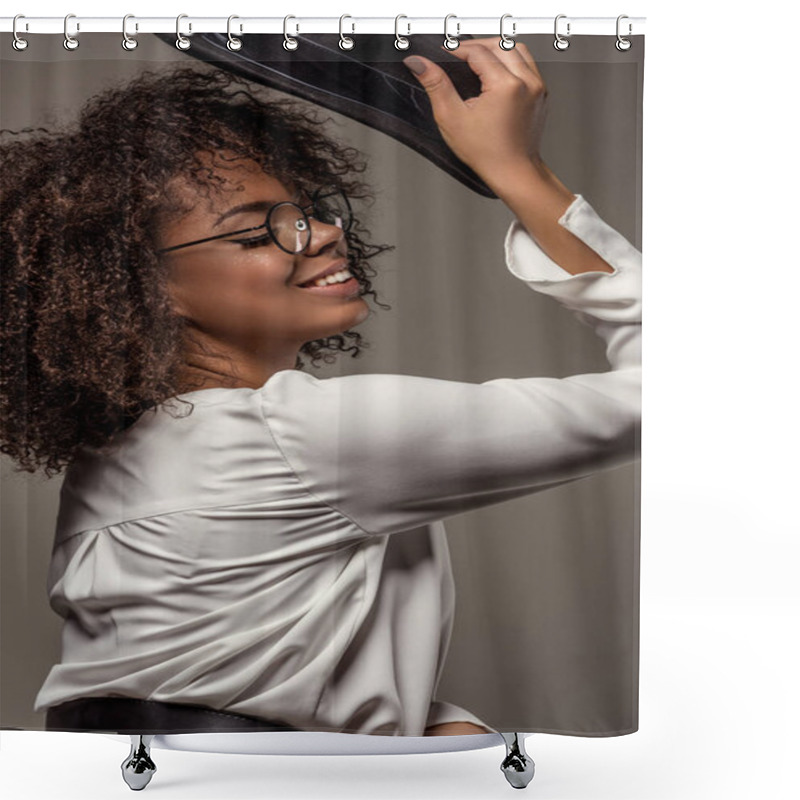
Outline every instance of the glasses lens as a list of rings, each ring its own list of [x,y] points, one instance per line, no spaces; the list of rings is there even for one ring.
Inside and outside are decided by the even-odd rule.
[[[308,219],[298,207],[292,204],[282,204],[273,208],[269,221],[273,236],[281,248],[290,253],[298,253],[305,249],[310,241],[311,232]]]
[[[346,197],[342,191],[331,187],[322,189],[314,197],[314,217],[324,224],[334,225],[348,231],[352,220],[350,207]]]

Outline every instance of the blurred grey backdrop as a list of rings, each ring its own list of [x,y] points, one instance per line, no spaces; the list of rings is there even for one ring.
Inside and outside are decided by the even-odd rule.
[[[457,590],[456,620],[447,665],[436,698],[464,705],[497,729],[595,736],[627,734],[638,729],[640,462],[532,496],[446,520]],[[368,179],[378,195],[367,222],[377,242],[396,244],[397,249],[373,262],[381,272],[374,285],[390,311],[377,310],[359,329],[372,345],[357,360],[342,354],[336,364],[311,371],[318,376],[380,372],[477,382],[503,377],[563,376],[608,370],[602,342],[552,299],[538,295],[506,272],[502,241],[513,215],[501,201],[480,197],[391,137],[327,110],[335,136],[361,150],[369,159]],[[641,248],[642,116],[644,37],[635,37],[627,54],[616,51],[613,37],[574,37],[568,51],[555,51],[552,36],[521,36],[535,57],[551,94],[542,151],[545,161],[573,192],[582,194],[609,224]],[[4,455],[0,466],[0,727],[43,730],[45,715],[32,712],[33,700],[51,665],[59,659],[61,619],[47,605],[46,581],[61,479],[17,473]],[[124,52],[117,34],[88,34],[76,52],[65,52],[59,35],[31,35],[28,50],[18,54],[5,36],[0,41],[0,128],[46,126],[75,112],[86,98],[110,83],[146,69],[162,69],[194,59],[150,35],[140,35],[137,50]]]

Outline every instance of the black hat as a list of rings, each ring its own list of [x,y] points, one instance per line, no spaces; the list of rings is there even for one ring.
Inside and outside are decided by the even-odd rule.
[[[354,38],[355,46],[349,50],[340,49],[338,34],[294,35],[299,47],[289,52],[283,47],[284,35],[278,34],[244,36],[240,50],[232,51],[227,47],[228,36],[221,33],[196,33],[191,36],[191,46],[186,52],[253,81],[313,102],[388,134],[416,151],[479,194],[493,198],[497,197],[475,172],[453,153],[439,132],[427,93],[402,60],[410,55],[421,55],[437,63],[444,69],[462,98],[466,100],[481,93],[480,79],[465,62],[442,49],[443,37],[435,34],[418,34],[408,37],[410,46],[402,51],[394,47],[395,35],[372,34]],[[155,34],[174,47],[174,34]],[[461,39],[473,38],[462,34]]]

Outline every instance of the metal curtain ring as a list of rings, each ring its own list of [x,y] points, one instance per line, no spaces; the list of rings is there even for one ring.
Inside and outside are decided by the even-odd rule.
[[[28,41],[20,37],[17,32],[17,19],[25,19],[24,15],[19,14],[14,16],[12,25],[13,39],[12,44],[15,50],[20,51],[26,49],[29,43]],[[28,24],[25,22],[25,29],[28,30]]]
[[[620,15],[617,19],[616,30],[617,40],[615,44],[616,48],[620,51],[625,51],[629,50],[632,44],[630,40],[623,37],[620,33],[620,22],[624,19],[629,19],[628,15]],[[632,27],[631,23],[628,23],[628,35],[631,35],[632,31]]]
[[[230,51],[237,51],[241,49],[242,45],[241,39],[232,36],[231,29],[231,23],[233,19],[239,19],[238,15],[232,15],[228,17],[227,28],[227,35],[228,37],[227,46]],[[242,26],[240,23],[239,29],[240,35],[242,30]]]
[[[70,18],[75,18],[76,14],[67,14],[64,19],[64,40],[63,44],[64,48],[71,51],[76,49],[79,45],[77,38],[72,37],[68,32],[68,22]],[[76,23],[76,32],[79,31],[79,23]]]
[[[504,33],[503,28],[505,19],[514,15],[510,14],[503,14],[500,20],[500,36],[499,47],[504,50],[512,50],[515,46],[515,41],[512,37],[516,35],[516,23],[512,21],[512,32],[511,36],[508,36]]]
[[[404,37],[400,36],[398,29],[399,25],[399,21],[402,17],[408,19],[406,15],[402,14],[395,17],[395,40],[394,45],[397,50],[405,50],[409,48],[410,44],[409,39]],[[411,36],[410,27],[410,23],[407,23],[407,31],[406,36]]]
[[[446,49],[451,50],[457,49],[460,43],[457,37],[460,35],[460,23],[457,19],[456,26],[456,33],[455,37],[451,36],[448,32],[447,28],[449,19],[452,18],[457,18],[457,14],[449,14],[445,17],[444,24],[444,45]]]
[[[297,49],[298,45],[297,39],[290,37],[287,32],[287,28],[288,20],[297,18],[291,15],[284,16],[283,32],[284,36],[284,40],[283,45],[284,49],[292,51]],[[299,33],[299,23],[296,27],[296,33]]]
[[[569,40],[559,33],[558,26],[559,20],[567,18],[566,14],[560,14],[555,17],[554,28],[554,33],[555,37],[554,42],[554,48],[560,51],[566,50],[569,46]],[[567,36],[571,35],[571,27],[568,21],[566,26]]]
[[[190,15],[187,14],[179,14],[176,19],[176,47],[183,51],[190,49],[191,44],[190,40],[181,34],[180,29],[180,25],[181,19],[186,18]],[[192,26],[190,21],[189,22],[189,30],[190,34]]]
[[[135,49],[138,45],[138,41],[127,33],[127,20],[135,16],[131,14],[127,14],[123,17],[122,28],[122,33],[123,37],[121,45],[125,50],[130,51]],[[138,23],[135,23],[135,28],[138,32]]]
[[[353,19],[349,14],[345,14],[340,17],[339,24],[339,37],[340,35],[339,46],[341,50],[352,50],[355,43],[351,37],[344,36],[343,31],[343,22],[345,18]],[[355,24],[351,22],[351,32],[355,32]]]

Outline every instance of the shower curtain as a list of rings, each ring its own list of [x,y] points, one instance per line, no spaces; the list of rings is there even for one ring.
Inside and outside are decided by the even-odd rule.
[[[552,35],[516,36],[529,48],[549,92],[540,150],[544,162],[577,199],[566,222],[620,272],[618,294],[606,287],[564,294],[565,274],[545,261],[532,239],[514,246],[508,237],[515,215],[432,136],[418,127],[379,125],[354,98],[335,106],[353,87],[344,52],[319,67],[329,86],[267,86],[245,70],[236,76],[261,97],[317,116],[325,135],[340,143],[341,166],[363,159],[364,171],[343,176],[368,185],[371,198],[348,197],[362,242],[373,243],[371,287],[355,336],[277,372],[256,443],[249,427],[253,388],[214,388],[195,394],[192,414],[174,417],[144,407],[105,420],[127,444],[115,455],[94,455],[84,473],[18,469],[21,430],[59,438],[37,423],[42,401],[33,384],[50,381],[68,437],[70,404],[86,401],[86,384],[63,383],[64,358],[76,369],[91,356],[54,321],[61,302],[79,303],[71,289],[49,282],[30,240],[50,224],[65,225],[57,181],[82,181],[73,164],[46,161],[55,174],[28,174],[25,184],[5,179],[19,174],[11,159],[3,165],[3,314],[39,325],[3,338],[2,575],[0,726],[44,731],[47,707],[79,696],[126,697],[193,704],[276,720],[304,730],[419,735],[430,725],[465,721],[492,731],[526,731],[581,736],[620,736],[638,730],[640,429],[628,430],[614,459],[594,458],[623,412],[599,387],[593,405],[583,405],[583,462],[556,464],[546,480],[511,483],[499,454],[499,433],[512,460],[523,449],[565,440],[575,410],[559,393],[564,380],[628,367],[625,345],[609,346],[614,325],[637,327],[629,281],[635,282],[634,250],[641,247],[643,36],[626,52],[614,48],[614,35],[574,37],[566,50],[555,49]],[[234,74],[230,58],[199,57],[196,36],[186,52],[156,35],[139,35],[136,50],[121,49],[119,34],[83,34],[79,49],[67,51],[60,36],[38,36],[20,53],[0,36],[0,146],[72,125],[88,101],[144,75],[165,76],[180,68]],[[132,269],[147,228],[130,208],[149,202],[143,182],[131,179],[129,196],[100,191],[86,218],[108,220],[102,231],[77,222],[68,230],[90,249],[117,224],[126,227],[119,258],[83,284],[83,316],[68,323],[104,331],[110,373],[126,358],[132,375],[148,353],[116,347],[108,326],[92,303],[96,282]],[[131,326],[150,284],[130,282],[118,324]],[[226,231],[196,223],[160,243],[174,246]],[[125,148],[113,163],[124,173],[140,158],[156,164],[160,155]],[[170,109],[157,108],[143,128],[157,141]],[[447,393],[467,384],[486,384],[486,402]],[[527,409],[521,379],[541,379],[542,395]],[[32,200],[39,203],[38,230],[16,222]],[[357,68],[372,75],[390,72],[374,54]],[[182,134],[210,120],[187,116],[176,129],[175,150]],[[240,216],[240,229],[260,226],[264,208]],[[410,70],[406,80],[421,106],[430,101]],[[349,376],[348,392],[333,395],[321,387]],[[485,452],[495,453],[496,474],[477,463]],[[40,288],[23,289],[22,260]],[[89,147],[76,141],[73,152],[89,161]],[[390,79],[377,102],[389,108]],[[221,286],[210,305],[231,300]],[[337,206],[328,227],[344,226]],[[304,58],[302,41],[285,59]],[[162,151],[165,170],[174,162],[168,147]],[[244,57],[256,35],[242,37]],[[145,439],[158,451],[144,458]],[[442,64],[459,61],[441,49]]]

